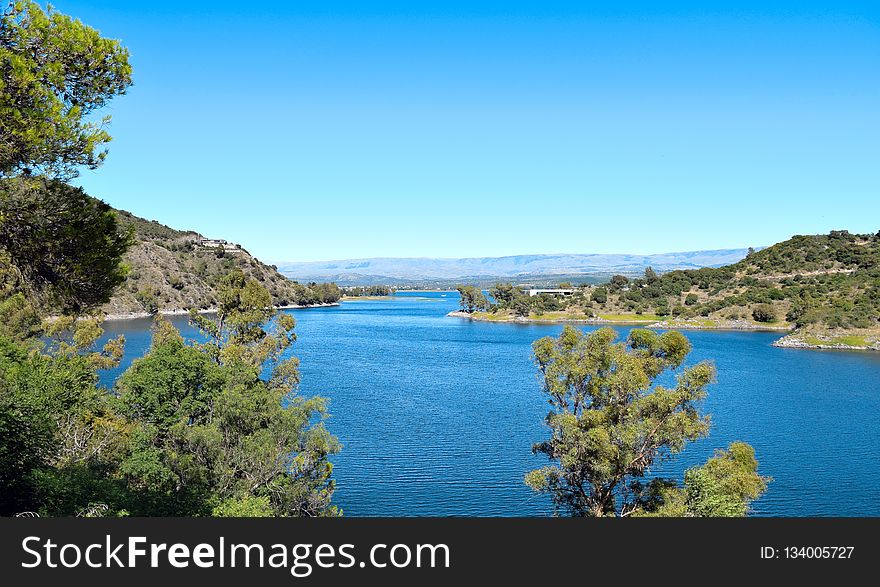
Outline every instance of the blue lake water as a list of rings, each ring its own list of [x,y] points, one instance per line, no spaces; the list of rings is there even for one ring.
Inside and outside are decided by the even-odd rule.
[[[296,317],[298,339],[292,350],[301,360],[302,394],[329,396],[331,416],[326,426],[345,444],[342,452],[333,458],[337,483],[336,501],[348,516],[544,516],[553,513],[547,498],[536,495],[521,482],[526,471],[547,464],[545,459],[531,454],[531,445],[548,433],[542,422],[547,411],[529,344],[542,336],[558,334],[563,326],[484,323],[446,317],[458,304],[458,294],[406,292],[387,300],[348,301],[337,307],[288,310]],[[718,368],[718,382],[712,386],[702,409],[712,414],[712,433],[652,472],[679,477],[686,467],[703,462],[716,449],[740,439],[755,446],[762,474],[774,477],[767,494],[754,504],[755,516],[880,516],[880,504],[874,484],[880,471],[880,353],[781,349],[769,346],[778,334],[757,332],[685,331],[694,348],[687,363],[711,359]],[[149,346],[149,320],[106,322],[107,335],[126,334],[126,357],[119,369],[102,374],[105,385]],[[172,320],[187,335],[194,335],[183,317]],[[629,327],[617,328],[624,337]]]

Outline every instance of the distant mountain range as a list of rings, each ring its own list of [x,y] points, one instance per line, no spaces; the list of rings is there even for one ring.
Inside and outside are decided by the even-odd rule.
[[[649,265],[658,272],[706,267],[719,267],[737,262],[746,256],[747,248],[667,253],[650,255],[616,254],[592,254],[522,255],[499,257],[448,258],[405,258],[399,257],[354,259],[316,262],[287,262],[278,264],[278,270],[288,277],[301,281],[333,281],[341,285],[368,285],[383,284],[396,285],[458,281],[465,282],[481,282],[497,278],[521,282],[557,276],[589,278],[617,273],[631,275],[643,272]]]

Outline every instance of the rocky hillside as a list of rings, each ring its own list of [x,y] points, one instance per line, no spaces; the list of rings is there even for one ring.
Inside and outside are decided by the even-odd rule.
[[[153,221],[145,220],[124,211],[118,211],[119,221],[133,231],[135,242],[125,257],[129,270],[128,277],[108,304],[102,308],[108,315],[118,317],[147,314],[159,312],[168,313],[181,312],[192,308],[204,310],[212,308],[216,302],[216,287],[221,277],[236,267],[261,282],[271,294],[276,305],[311,305],[336,302],[340,296],[340,290],[333,284],[300,284],[284,277],[275,268],[259,261],[238,245],[220,240],[207,239],[195,231],[179,231]]]

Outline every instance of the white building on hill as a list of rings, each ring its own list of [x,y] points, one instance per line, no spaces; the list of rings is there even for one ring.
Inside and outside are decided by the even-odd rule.
[[[549,289],[529,289],[527,294],[531,297],[542,294],[549,294],[554,295],[569,296],[574,294],[576,290],[573,288],[551,288]]]

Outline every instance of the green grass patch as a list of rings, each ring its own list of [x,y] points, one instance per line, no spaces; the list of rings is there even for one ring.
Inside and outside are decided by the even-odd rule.
[[[804,342],[811,345],[844,345],[856,347],[866,347],[870,345],[864,337],[853,335],[846,335],[826,340],[811,336],[803,337]]]
[[[653,314],[600,314],[599,318],[612,322],[656,322],[662,319],[658,316]]]
[[[529,318],[532,320],[541,321],[581,320],[585,320],[590,317],[581,312],[550,311],[552,312],[546,312],[540,315],[532,313]]]
[[[502,312],[492,313],[490,312],[478,311],[471,314],[472,319],[491,321],[507,321],[512,319],[513,315],[508,313]]]

